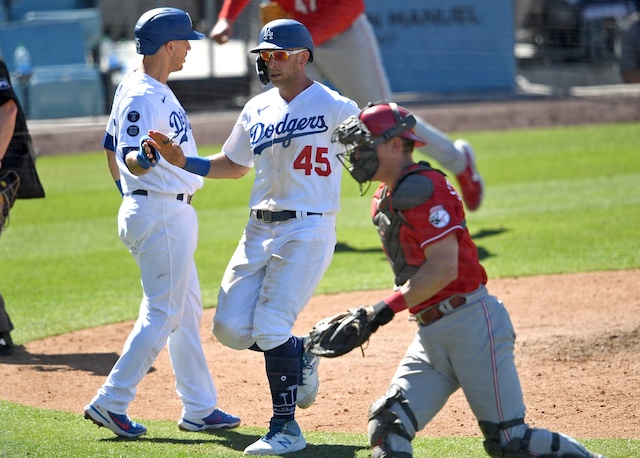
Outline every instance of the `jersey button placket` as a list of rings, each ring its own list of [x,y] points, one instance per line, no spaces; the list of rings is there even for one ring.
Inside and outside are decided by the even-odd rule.
[[[274,181],[273,190],[274,198],[278,200],[282,198],[282,173],[280,168],[274,170]]]

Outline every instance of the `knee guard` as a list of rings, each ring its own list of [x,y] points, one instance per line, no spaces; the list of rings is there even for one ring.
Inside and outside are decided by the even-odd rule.
[[[528,446],[531,430],[528,430],[524,437],[512,440],[503,448],[501,445],[500,431],[516,426],[524,424],[524,418],[520,418],[509,421],[500,423],[494,423],[486,421],[479,421],[479,425],[485,439],[483,445],[486,452],[491,458],[529,458]]]
[[[533,430],[528,428],[523,437],[510,440],[503,448],[500,444],[500,431],[524,424],[524,419],[522,418],[496,424],[484,421],[479,421],[480,427],[485,438],[483,445],[487,454],[493,458],[561,458],[557,453],[560,447],[560,439],[557,433],[552,434],[551,453],[543,455],[531,455],[529,448],[529,444]],[[563,455],[563,458],[573,458],[570,456]]]
[[[400,388],[396,385],[392,385],[385,395],[374,402],[369,413],[368,435],[370,443],[374,448],[372,458],[412,458],[411,442],[415,435],[417,428],[417,421],[409,405]]]

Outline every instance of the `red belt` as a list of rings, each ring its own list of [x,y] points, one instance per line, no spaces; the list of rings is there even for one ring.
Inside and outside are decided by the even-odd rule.
[[[452,311],[466,303],[466,298],[463,296],[457,295],[430,306],[420,311],[413,316],[419,324],[425,326],[433,323]]]

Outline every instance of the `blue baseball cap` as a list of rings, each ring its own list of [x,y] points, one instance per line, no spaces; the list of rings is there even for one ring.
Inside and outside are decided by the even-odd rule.
[[[310,33],[306,27],[298,21],[291,19],[276,19],[265,24],[260,33],[259,44],[250,51],[252,53],[257,53],[263,50],[283,50],[301,48],[306,48],[310,53],[309,63],[313,61],[313,54],[314,44]]]
[[[149,10],[140,17],[135,26],[134,31],[136,50],[137,54],[150,55],[154,55],[164,43],[174,40],[198,40],[202,39],[206,36],[199,32],[193,30],[192,22],[189,14],[184,11],[177,8],[162,7]]]

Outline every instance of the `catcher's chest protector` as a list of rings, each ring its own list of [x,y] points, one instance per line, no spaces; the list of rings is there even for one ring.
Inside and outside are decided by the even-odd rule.
[[[420,162],[418,167],[406,172],[400,176],[393,190],[389,194],[387,185],[381,189],[380,197],[373,215],[373,222],[376,226],[386,255],[392,267],[395,277],[395,284],[399,286],[403,284],[416,273],[420,265],[409,265],[406,260],[401,237],[401,230],[403,226],[412,227],[403,216],[403,211],[415,208],[430,198],[433,192],[434,185],[430,178],[419,172],[435,170],[427,162]]]

